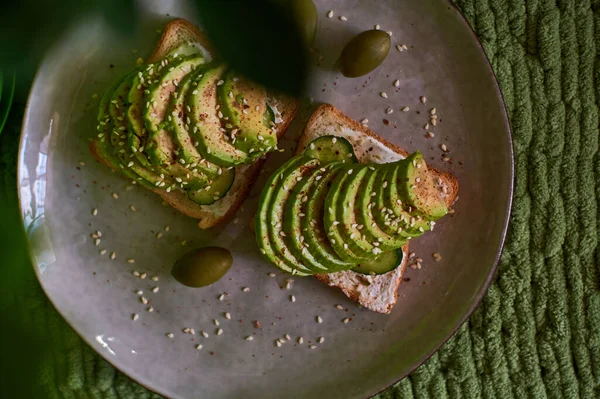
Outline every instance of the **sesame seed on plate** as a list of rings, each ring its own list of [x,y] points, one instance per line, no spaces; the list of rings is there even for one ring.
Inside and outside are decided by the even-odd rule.
[[[294,280],[292,279],[286,279],[285,282],[285,288],[289,290],[290,288],[291,290]]]
[[[425,96],[421,96],[420,99],[421,103],[425,104],[427,100]]]
[[[331,10],[327,13],[327,16],[328,18],[332,18],[334,13],[334,12],[335,11]]]
[[[157,240],[158,239],[161,239],[163,237],[163,233],[162,232],[158,232],[156,235]]]
[[[167,337],[172,339],[174,338],[174,334],[170,333],[167,333],[166,335]]]
[[[304,340],[303,341],[303,337],[298,337],[297,341],[299,344],[303,344]]]
[[[268,275],[270,277],[274,277],[277,275],[273,272],[269,272]]]
[[[440,147],[442,150],[443,151],[445,152],[448,151],[447,146],[445,144],[441,144]]]
[[[341,304],[337,304],[335,305],[336,309],[341,310],[343,310],[343,306]]]
[[[137,209],[136,208],[134,205],[131,205],[130,208],[131,211],[136,212]]]
[[[198,344],[194,347],[198,350],[202,349],[203,346],[200,344]]]
[[[134,321],[138,319],[139,317],[140,316],[136,313],[132,314],[132,320]]]
[[[154,311],[154,308],[151,306],[147,308],[147,312],[151,312],[150,313]]]
[[[113,260],[116,258],[116,253],[114,252],[113,251],[110,255],[110,259]]]
[[[170,226],[168,225],[164,227],[164,229],[166,232],[170,231]]]
[[[349,323],[350,319],[349,318],[345,318],[341,321],[345,324]]]
[[[401,111],[406,112],[407,112],[411,109],[407,106],[406,106],[402,108]]]
[[[151,291],[154,293],[157,293],[159,291],[159,287],[153,287]]]
[[[396,49],[400,52],[404,51],[401,45],[398,44],[396,47]]]
[[[96,247],[97,246],[100,244],[101,240],[98,238],[96,238],[94,242]]]
[[[324,340],[324,336],[323,338],[322,336],[318,338],[318,343],[323,343],[325,339]]]
[[[104,255],[107,251],[106,249],[103,249],[99,251],[100,255]]]
[[[317,323],[322,323],[323,321],[322,317],[321,316],[317,316],[316,319]]]
[[[221,302],[225,297],[225,294],[221,294],[221,296],[220,294],[218,298]]]
[[[136,293],[138,295],[142,295],[143,293],[143,291],[141,290],[137,290]]]
[[[191,335],[195,335],[196,333],[194,328],[190,328],[189,332]]]
[[[435,136],[434,133],[430,132],[426,132],[426,135],[424,135],[428,138],[433,138]]]
[[[98,209],[96,208],[95,207],[92,211],[92,215],[95,216],[98,214]]]
[[[398,87],[400,86],[400,82],[399,80],[395,80],[393,83],[393,86]]]
[[[204,338],[208,338],[209,336],[209,334],[204,331],[202,331],[201,334]]]
[[[348,20],[347,19],[345,16],[340,16],[339,19],[344,22]]]
[[[408,48],[406,44],[402,44],[402,46],[401,46],[403,50],[408,50]]]
[[[158,276],[152,276],[151,279],[153,281],[158,281],[159,280]]]
[[[141,274],[137,271],[133,271],[132,274],[137,277],[141,276],[139,275]]]
[[[380,29],[380,25],[378,24],[377,23],[374,27],[375,30],[379,30]]]
[[[223,331],[223,330],[219,328],[218,330],[217,328],[216,335],[222,335]]]
[[[277,347],[281,347],[282,344],[281,343],[278,339],[277,341],[276,339],[275,344]]]
[[[388,96],[386,92],[380,92],[380,96],[383,98],[386,98],[387,100]]]
[[[387,31],[386,33],[390,36],[392,36],[393,32],[391,31]]]
[[[231,316],[229,312],[226,312],[224,315],[224,316],[227,320],[231,320]]]
[[[140,301],[145,305],[148,304],[148,300],[144,297],[142,297],[144,296],[140,297]]]
[[[119,197],[117,193],[112,193],[112,197],[115,199],[118,199]]]
[[[366,118],[365,118],[361,120],[361,124],[366,124],[370,121]]]
[[[244,339],[247,341],[252,341],[254,339],[253,336],[248,336]]]
[[[145,279],[147,275],[147,273],[143,272],[145,273],[141,273],[140,276],[141,279]]]
[[[128,261],[127,262],[131,264],[135,263],[135,259],[131,258],[130,258],[126,260]]]
[[[309,348],[312,349],[316,349],[316,346],[314,345],[309,345]]]
[[[430,108],[429,114],[433,116],[434,115],[436,114],[436,108],[432,108],[431,110]]]

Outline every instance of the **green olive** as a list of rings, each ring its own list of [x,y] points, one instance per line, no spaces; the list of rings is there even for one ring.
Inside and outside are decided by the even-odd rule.
[[[193,250],[187,253],[176,262],[171,271],[172,276],[179,282],[184,285],[191,287],[203,287],[214,283],[223,277],[231,267],[233,260],[230,252],[226,249],[218,247],[206,247]]]
[[[297,22],[302,38],[307,46],[311,46],[314,40],[316,34],[318,17],[316,6],[312,0],[291,0],[290,3],[294,17]]]
[[[385,59],[389,52],[391,44],[391,38],[386,32],[378,30],[369,30],[361,33],[352,38],[346,45],[341,54],[339,61],[339,66],[340,70],[344,76],[353,78],[365,75],[377,68]]]

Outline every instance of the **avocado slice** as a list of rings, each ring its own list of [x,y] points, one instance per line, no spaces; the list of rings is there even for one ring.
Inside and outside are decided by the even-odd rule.
[[[316,185],[323,175],[330,167],[315,169],[311,175],[301,180],[293,189],[289,198],[285,203],[283,223],[283,230],[287,236],[288,240],[289,248],[293,255],[307,267],[313,271],[319,273],[329,273],[329,269],[317,258],[313,254],[318,254],[309,245],[306,241],[305,234],[302,227],[302,221],[306,216],[305,208],[307,203],[309,191]]]
[[[277,137],[275,131],[270,124],[270,120],[264,116],[268,111],[266,102],[267,92],[265,88],[236,73],[233,69],[228,69],[223,78],[223,84],[217,86],[217,89],[223,115],[228,119],[230,126],[230,134],[235,147],[248,154],[263,153],[267,149],[275,148],[277,144]]]
[[[205,70],[212,67],[206,65],[198,68],[193,72],[185,76],[178,86],[172,97],[166,114],[172,116],[167,125],[178,147],[179,155],[179,162],[184,165],[189,166],[194,172],[201,171],[212,179],[216,178],[222,174],[223,168],[207,160],[201,156],[190,135],[191,123],[190,117],[191,109],[186,103],[187,95],[191,88],[196,86],[194,79],[203,74]],[[225,181],[222,177],[221,181]]]
[[[371,259],[372,257],[368,257],[363,254],[359,254],[353,251],[348,243],[346,238],[342,235],[339,226],[342,222],[344,210],[340,198],[340,193],[344,191],[348,180],[358,165],[348,165],[341,168],[333,181],[332,181],[324,203],[325,210],[323,218],[324,223],[324,227],[331,245],[340,258],[347,262],[356,264],[362,261]],[[371,254],[375,256],[381,252],[376,247]]]
[[[302,232],[313,256],[319,260],[322,264],[328,268],[328,272],[347,270],[355,266],[357,262],[347,262],[342,259],[333,248],[327,236],[324,224],[324,205],[326,196],[330,189],[332,182],[345,164],[338,162],[329,164],[321,168],[322,176],[309,190],[305,204],[304,213],[307,215],[301,219]]]
[[[362,231],[365,225],[359,225],[357,220],[358,206],[357,199],[362,182],[369,171],[369,166],[364,164],[356,164],[354,168],[348,170],[348,172],[352,171],[352,173],[346,177],[346,182],[341,188],[338,198],[337,209],[341,211],[339,218],[338,230],[345,243],[347,243],[352,253],[356,254],[362,258],[374,258],[381,249],[379,241],[370,241]],[[379,250],[374,249],[379,247]]]
[[[190,134],[197,144],[197,148],[204,158],[218,165],[229,167],[251,162],[254,158],[234,146],[227,135],[222,123],[218,109],[220,105],[217,99],[217,85],[226,69],[225,65],[219,65],[207,70],[195,80],[196,87],[188,93],[187,102],[191,110],[190,118],[192,129]]]
[[[137,72],[137,70],[127,75],[127,76],[116,89],[112,96],[109,106],[109,112],[113,125],[111,136],[111,142],[123,164],[144,180],[152,184],[156,188],[164,188],[171,183],[170,176],[160,175],[142,165],[127,144],[127,139],[129,134],[128,123],[124,116],[128,106],[126,99],[131,88]]]
[[[367,168],[365,176],[358,191],[356,206],[355,208],[357,223],[362,226],[361,231],[369,242],[379,242],[379,248],[384,251],[388,251],[400,247],[405,244],[406,240],[404,236],[397,234],[390,235],[379,227],[372,212],[376,209],[375,197],[377,193],[374,187],[381,187],[375,185],[376,178],[378,173],[385,173],[384,169],[377,165],[372,165]]]
[[[144,121],[148,134],[147,142],[144,150],[149,157],[150,162],[165,169],[172,175],[181,189],[199,189],[205,187],[210,181],[206,175],[198,170],[194,172],[177,161],[177,147],[169,132],[165,128],[166,123],[172,119],[171,115],[167,115],[168,104],[180,81],[198,66],[204,64],[204,58],[195,55],[182,58],[166,58],[161,61],[161,74],[149,88],[149,93],[146,97],[147,101],[144,105]]]
[[[113,128],[113,123],[110,116],[110,103],[116,90],[127,77],[127,75],[114,83],[104,94],[100,102],[99,111],[97,119],[98,123],[97,127],[98,133],[95,139],[97,142],[95,146],[95,150],[100,152],[100,156],[116,170],[131,180],[149,188],[153,188],[154,186],[140,177],[135,173],[124,165],[111,141],[111,137]]]
[[[293,189],[299,181],[308,176],[319,166],[319,161],[305,156],[301,156],[299,161],[293,169],[289,169],[284,172],[279,180],[275,185],[272,198],[269,212],[267,214],[267,221],[270,225],[269,236],[276,254],[281,258],[285,259],[289,263],[294,265],[295,269],[311,273],[315,271],[303,264],[298,258],[294,256],[288,244],[289,239],[283,229],[284,219],[284,207],[286,202],[289,198]],[[317,271],[323,272],[322,269]]]
[[[398,185],[400,193],[404,196],[410,205],[415,208],[426,217],[432,220],[436,220],[442,217],[448,213],[448,209],[445,202],[440,195],[440,191],[436,188],[426,163],[421,153],[418,151],[409,156],[403,164],[403,168],[399,168],[396,175],[394,177]]]
[[[277,169],[268,179],[259,199],[259,207],[255,217],[255,235],[257,244],[261,253],[270,261],[282,270],[300,276],[306,276],[312,274],[309,270],[305,268],[297,269],[296,266],[275,252],[274,246],[270,238],[270,231],[272,226],[268,220],[268,217],[271,212],[273,195],[278,184],[284,176],[293,170],[304,161],[301,157],[293,157]]]

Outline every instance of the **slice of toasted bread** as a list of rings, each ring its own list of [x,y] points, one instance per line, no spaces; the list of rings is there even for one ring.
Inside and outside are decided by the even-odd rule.
[[[225,196],[211,205],[199,205],[189,199],[185,193],[175,190],[168,193],[164,190],[156,189],[150,189],[162,197],[165,202],[188,216],[199,219],[198,226],[203,229],[209,228],[226,221],[232,217],[245,199],[257,177],[260,170],[265,161],[266,155],[251,164],[237,167],[233,185]],[[187,43],[197,43],[214,57],[214,51],[207,38],[195,25],[184,19],[175,19],[167,24],[158,43],[147,62],[155,62],[167,56],[170,52]],[[282,121],[276,125],[278,140],[284,135],[298,108],[298,100],[278,94],[268,92],[270,104],[280,112]],[[102,153],[98,147],[98,143],[95,139],[91,146],[91,153],[99,161],[107,165],[112,166],[102,157]]]
[[[314,112],[308,121],[296,148],[296,154],[301,153],[315,138],[326,135],[334,135],[344,137],[353,145],[356,155],[360,162],[388,163],[407,157],[408,152],[394,144],[387,141],[363,125],[347,116],[330,104],[322,104]],[[397,269],[382,275],[369,276],[349,271],[344,271],[330,274],[314,275],[317,279],[330,286],[338,288],[351,299],[367,308],[380,313],[390,313],[397,300],[397,292],[400,285],[408,256],[408,243],[402,248],[405,255],[403,262]],[[435,169],[430,168],[441,188],[440,195],[449,207],[454,203],[458,192],[458,181],[452,174]]]

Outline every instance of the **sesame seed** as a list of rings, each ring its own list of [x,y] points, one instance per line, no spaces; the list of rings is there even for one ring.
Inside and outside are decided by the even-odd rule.
[[[225,297],[225,294],[221,294],[218,298],[221,302]]]
[[[299,344],[303,344],[304,340],[303,341],[303,337],[298,337],[297,341]]]
[[[131,259],[127,259],[127,262],[131,264],[135,263],[135,259],[129,258]]]
[[[386,114],[390,114],[393,113],[393,109],[390,107],[388,107],[385,112]]]
[[[408,50],[408,49],[407,45],[403,44],[401,45],[403,46],[401,46],[403,50]]]
[[[151,313],[152,312],[154,311],[154,308],[151,306],[147,308],[147,312]]]
[[[145,279],[147,275],[147,273],[143,272],[145,273],[140,274],[140,278],[143,279]]]
[[[281,343],[278,339],[277,341],[276,339],[275,344],[277,347],[281,347],[282,344]]]
[[[250,288],[248,287],[243,287],[242,290],[244,292],[249,292],[250,290]]]
[[[157,293],[159,291],[159,287],[153,287],[151,291],[154,293]]]
[[[378,24],[377,23],[374,27],[375,30],[379,30],[380,29],[380,25]]]
[[[194,347],[198,350],[202,349],[203,346],[200,344],[198,344]]]
[[[168,226],[165,226],[164,230],[168,232],[169,230],[170,232],[170,226],[166,225]]]
[[[137,290],[136,293],[138,295],[142,295],[143,293],[143,291],[141,290]]]
[[[344,22],[348,20],[347,19],[345,16],[340,16],[339,19]]]
[[[138,319],[139,317],[140,316],[136,313],[132,314],[132,320],[134,321]]]
[[[186,246],[187,245],[187,241],[185,240],[184,239],[181,243],[182,246]]]
[[[406,112],[407,112],[411,109],[407,106],[406,106],[402,108],[401,111]]]
[[[425,96],[421,96],[420,99],[421,103],[425,104],[427,100]]]
[[[440,147],[442,150],[443,151],[445,152],[448,151],[447,146],[445,144],[441,144]]]
[[[286,279],[285,282],[285,289],[291,289],[294,281],[293,279]]]
[[[148,304],[148,300],[144,297],[142,297],[144,296],[140,297],[140,301],[145,305]]]
[[[244,339],[247,341],[252,341],[254,339],[253,336],[248,336]]]
[[[388,96],[386,92],[381,92],[380,95],[382,98],[386,98],[387,100]]]
[[[349,318],[345,318],[341,321],[345,324],[348,324],[350,320]]]
[[[314,345],[309,345],[310,350],[311,349],[315,349],[317,347]]]
[[[297,301],[296,300],[295,296],[293,295],[290,296],[290,301],[293,302]]]
[[[337,304],[335,305],[336,309],[341,310],[343,310],[344,309],[342,305],[341,304]]]
[[[110,255],[110,259],[113,260],[116,258],[116,253],[114,252],[113,251]]]
[[[395,87],[399,87],[400,86],[400,82],[399,80],[395,80],[393,83],[393,84]]]
[[[167,333],[166,336],[169,338],[173,339],[174,337],[175,336],[171,333]]]
[[[333,10],[331,10],[327,13],[327,17],[329,18],[332,18],[334,13]]]
[[[323,321],[324,320],[320,317],[322,316],[317,316],[316,319],[317,323],[322,323]]]
[[[318,338],[318,343],[320,343],[320,344],[324,342],[325,338],[324,340],[324,336],[323,338],[322,336]]]
[[[160,279],[156,276],[152,276],[151,279],[153,281],[157,281]]]
[[[431,110],[430,108],[429,114],[431,115],[435,115],[436,113],[436,108],[432,108]]]
[[[204,338],[208,338],[209,336],[209,334],[204,331],[202,331],[201,334]]]
[[[229,312],[226,312],[224,315],[224,316],[227,320],[231,320],[231,316]]]
[[[108,250],[104,249],[99,251],[100,255],[104,255],[107,251]]]
[[[101,240],[98,238],[96,238],[94,242],[96,247],[97,246],[100,244]]]
[[[163,233],[161,232],[160,232],[156,234],[156,238],[159,239],[161,239],[163,237]]]
[[[222,335],[223,331],[223,330],[219,328],[218,330],[217,328],[216,335]]]
[[[98,209],[94,208],[92,211],[92,215],[95,216],[98,214]]]
[[[190,328],[189,332],[191,335],[195,335],[195,330],[194,328]]]
[[[115,199],[118,199],[119,197],[117,193],[112,193],[112,197]]]
[[[433,138],[435,136],[434,133],[430,132],[427,132],[425,136],[428,138]]]
[[[366,118],[365,118],[361,120],[361,124],[366,124],[370,121]]]
[[[267,274],[269,275],[267,276],[271,277],[275,277],[277,275],[273,272],[271,272]]]
[[[402,53],[403,49],[401,45],[397,45],[396,48],[400,53],[401,51]]]
[[[382,187],[385,188],[388,186],[388,181],[386,181],[388,180],[384,181]]]

